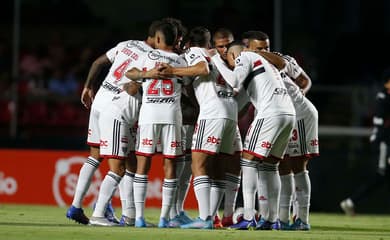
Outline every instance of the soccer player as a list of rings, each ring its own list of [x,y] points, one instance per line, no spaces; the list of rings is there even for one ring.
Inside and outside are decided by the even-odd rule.
[[[340,207],[346,214],[351,216],[355,214],[355,206],[370,195],[374,191],[381,187],[387,183],[387,190],[390,190],[390,171],[389,162],[390,158],[389,154],[390,138],[390,68],[384,71],[382,78],[384,81],[383,88],[377,92],[376,96],[373,120],[374,127],[370,137],[371,149],[375,157],[378,161],[377,169],[375,177],[362,184],[347,198],[340,203]]]
[[[91,67],[81,96],[81,101],[87,109],[91,108],[90,113],[88,136],[87,142],[90,147],[90,155],[80,170],[79,176],[73,200],[72,205],[68,210],[66,214],[67,217],[83,224],[89,224],[89,219],[85,215],[82,208],[82,202],[91,182],[92,177],[103,159],[100,155],[100,146],[105,147],[107,140],[102,141],[101,135],[103,131],[102,127],[106,129],[100,117],[102,113],[107,112],[106,106],[115,98],[119,98],[119,94],[123,96],[123,87],[126,81],[123,75],[124,71],[133,59],[129,55],[130,49],[134,46],[127,48],[129,41],[120,43],[95,60]],[[111,65],[111,66],[95,97],[93,90],[93,85],[103,67]],[[156,21],[150,25],[147,41],[151,47],[154,43],[153,39],[155,32]],[[127,194],[133,188],[124,186],[124,188],[120,188],[121,199],[124,199]],[[132,175],[131,173],[135,171],[135,167],[131,168],[132,164],[128,164],[128,174],[126,174],[125,181],[129,177],[131,182]],[[118,222],[113,214],[113,209],[108,205],[111,210],[111,215],[106,215],[114,222]],[[122,206],[123,210],[123,215],[127,216],[125,210],[126,206]],[[111,122],[106,123],[111,125]]]
[[[281,230],[310,230],[309,218],[310,196],[311,191],[310,186],[310,180],[307,169],[307,162],[313,157],[319,155],[318,132],[318,112],[314,105],[303,95],[311,88],[311,80],[301,67],[297,63],[294,58],[286,55],[277,54],[283,58],[286,63],[282,70],[281,75],[294,105],[296,112],[296,122],[287,148],[286,155],[279,165],[279,172],[281,180],[280,217]],[[270,48],[270,43],[268,35],[260,31],[250,31],[247,33],[248,39],[248,49],[257,53],[265,52],[269,52]],[[296,220],[290,225],[289,223],[291,207],[293,194],[295,194],[298,205]],[[268,54],[263,57],[272,62],[277,62],[281,60],[276,55]],[[266,179],[267,173],[267,169],[259,166],[259,175]],[[262,193],[259,200],[266,199]],[[260,204],[263,208],[262,213],[264,213],[264,204]],[[259,192],[267,192],[259,188]]]
[[[238,90],[242,88],[246,89],[252,103],[257,110],[257,114],[248,131],[245,139],[241,162],[243,195],[245,212],[243,220],[238,223],[231,226],[231,228],[238,229],[248,229],[252,228],[263,229],[280,229],[278,212],[280,193],[280,179],[278,173],[278,164],[284,155],[287,145],[295,120],[295,111],[293,105],[281,78],[278,70],[260,55],[252,52],[243,52],[244,46],[242,43],[235,43],[230,45],[227,56],[230,65],[235,67],[233,72],[224,66],[218,58],[213,57],[213,60],[226,81]],[[255,206],[255,197],[258,175],[257,165],[259,161],[263,161],[263,163],[269,170],[269,176],[266,183],[269,195],[269,215],[265,222],[256,226],[254,210]]]
[[[216,164],[224,169],[224,163],[217,157],[217,153],[232,154],[234,150],[234,145],[236,137],[237,121],[237,105],[233,97],[233,89],[227,85],[210,61],[207,50],[209,48],[211,35],[209,31],[203,27],[196,27],[190,31],[188,39],[190,48],[186,51],[185,56],[189,67],[185,68],[165,68],[165,72],[169,70],[168,74],[184,76],[194,76],[193,86],[195,91],[196,98],[200,106],[199,114],[192,142],[192,170],[194,177],[194,187],[199,209],[199,217],[194,221],[187,224],[181,225],[181,228],[187,228],[208,229],[213,228],[212,216],[216,214],[220,200],[223,196],[224,186],[224,178],[221,180],[210,180],[213,176],[210,167]],[[219,188],[218,194],[213,201],[211,185]]]
[[[155,46],[158,50],[151,52],[144,61],[142,70],[134,68],[125,73],[127,77],[135,81],[141,81],[142,90],[143,92],[142,103],[139,116],[138,129],[139,139],[137,153],[137,169],[134,181],[134,192],[136,212],[136,218],[135,227],[146,227],[144,215],[145,202],[148,179],[147,175],[150,169],[151,162],[151,158],[155,153],[157,141],[160,141],[164,160],[164,168],[165,176],[163,187],[162,207],[158,227],[164,228],[168,227],[169,211],[173,203],[177,182],[175,167],[175,159],[182,155],[181,136],[182,119],[181,106],[180,104],[183,80],[177,77],[167,78],[160,78],[156,75],[149,73],[155,73],[156,69],[163,63],[167,63],[172,65],[181,67],[186,66],[184,59],[180,58],[173,50],[177,35],[177,28],[171,23],[167,22],[163,22],[156,28],[155,42]],[[135,88],[134,93],[139,89]],[[133,86],[138,83],[133,82]]]

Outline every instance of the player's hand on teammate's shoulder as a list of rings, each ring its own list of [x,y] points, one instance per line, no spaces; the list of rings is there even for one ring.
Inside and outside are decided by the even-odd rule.
[[[85,108],[86,107],[88,110],[91,106],[94,98],[94,93],[92,89],[88,87],[84,87],[81,96],[81,101]]]

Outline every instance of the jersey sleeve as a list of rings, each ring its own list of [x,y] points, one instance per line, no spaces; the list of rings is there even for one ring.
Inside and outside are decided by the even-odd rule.
[[[303,70],[302,69],[298,64],[294,58],[290,56],[286,55],[283,55],[283,57],[286,61],[286,65],[285,69],[284,69],[287,74],[290,78],[295,79],[301,74]]]
[[[236,57],[235,63],[234,74],[237,88],[240,89],[242,88],[245,80],[250,73],[252,69],[252,62],[248,55],[241,54],[237,59]]]
[[[106,54],[107,57],[110,61],[112,63],[114,62],[120,48],[120,45],[123,43],[120,43],[118,44],[114,47],[107,51]]]
[[[202,61],[208,63],[206,58],[202,52],[203,51],[199,48],[194,47],[190,48],[188,52],[185,53],[185,59],[188,65],[189,66],[193,66]]]

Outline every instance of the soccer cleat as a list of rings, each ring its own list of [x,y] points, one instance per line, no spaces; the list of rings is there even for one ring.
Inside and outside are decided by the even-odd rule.
[[[343,210],[345,214],[351,216],[355,215],[354,205],[353,201],[349,198],[346,199],[340,202],[340,206],[342,210]]]
[[[286,230],[284,231],[291,230],[291,224],[290,226],[289,222],[286,222],[280,221],[280,230]]]
[[[304,223],[299,217],[294,223],[290,225],[290,229],[292,230],[296,230],[307,231],[311,229],[311,228],[310,224]]]
[[[134,226],[135,224],[135,218],[130,218],[124,215],[122,215],[120,221],[119,220],[119,225],[124,226]]]
[[[223,227],[231,227],[229,226],[233,225],[233,221],[232,217],[234,216],[230,215],[232,216],[224,216],[222,219],[222,223]]]
[[[105,217],[93,217],[93,215],[90,219],[90,225],[99,226],[108,226],[106,227],[120,226],[116,223],[114,223],[110,221]]]
[[[204,220],[199,217],[190,223],[181,225],[180,227],[184,229],[213,229],[213,222],[209,216],[206,220]]]
[[[266,220],[261,223],[259,222],[256,227],[256,230],[280,230],[281,228],[279,220],[275,221],[276,222],[271,222],[267,220]]]
[[[213,225],[214,228],[217,229],[223,228],[223,226],[221,220],[218,216],[217,214],[214,218]]]
[[[186,224],[182,222],[179,215],[178,214],[175,218],[171,219],[168,223],[168,227],[171,228],[181,228],[179,227],[183,224]]]
[[[107,205],[105,213],[105,217],[111,222],[118,224],[120,223],[120,222],[116,216],[115,217],[115,212],[113,207],[112,206],[111,202]]]
[[[158,224],[158,228],[168,228],[168,223],[169,221],[165,218],[161,217],[163,218],[160,218],[160,220]]]
[[[84,213],[82,208],[77,208],[72,205],[67,211],[66,216],[66,217],[75,221],[78,223],[87,225],[88,223],[89,225],[89,219]]]
[[[255,219],[249,220],[243,219],[237,223],[230,226],[229,225],[229,229],[238,230],[252,230],[256,228],[256,221]]]
[[[133,225],[137,228],[143,228],[147,227],[147,225],[145,219],[142,217],[138,218],[137,218],[135,222],[135,225]]]
[[[192,223],[190,222],[194,221],[183,211],[182,210],[179,214],[179,217],[182,224]]]

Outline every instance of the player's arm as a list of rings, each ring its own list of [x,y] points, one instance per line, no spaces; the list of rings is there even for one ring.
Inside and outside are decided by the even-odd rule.
[[[285,69],[284,69],[286,73],[300,88],[303,92],[305,94],[308,92],[311,87],[312,83],[312,82],[310,78],[306,73],[298,64],[295,59],[290,56],[285,55],[281,56],[288,61],[287,62]]]
[[[186,67],[173,67],[167,64],[163,63],[160,67],[160,73],[164,75],[166,77],[176,76],[180,76],[184,77],[185,76],[189,77],[196,76],[204,76],[209,74],[209,70],[208,63],[204,61],[201,61],[192,66]]]
[[[270,52],[262,51],[257,51],[256,53],[260,55],[264,58],[269,62],[275,66],[278,70],[281,70],[285,68],[286,66],[286,61],[281,57],[276,54]]]
[[[154,68],[147,71],[143,71],[137,68],[133,68],[127,71],[125,74],[126,77],[134,81],[140,82],[143,79],[161,79],[162,77],[162,76],[159,71],[159,68],[157,67]]]
[[[88,109],[89,109],[92,103],[94,96],[93,88],[94,84],[100,73],[103,68],[112,64],[111,62],[106,55],[107,54],[103,54],[94,61],[91,66],[81,95],[81,101],[84,106]]]

